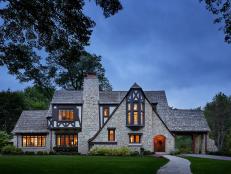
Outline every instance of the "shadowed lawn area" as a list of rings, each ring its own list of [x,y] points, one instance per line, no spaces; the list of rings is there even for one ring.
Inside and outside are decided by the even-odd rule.
[[[208,159],[197,158],[191,157],[187,157],[186,159],[190,160],[191,164],[191,169],[193,174],[230,174],[231,172],[231,161],[218,160]]]
[[[108,173],[117,174],[153,174],[162,166],[168,161],[162,158],[146,157],[110,157],[88,156],[61,156],[55,155],[53,156],[0,156],[0,173],[5,174],[10,174],[8,173],[17,174],[41,174],[45,173],[49,174],[53,173],[58,174],[99,174],[104,174]]]

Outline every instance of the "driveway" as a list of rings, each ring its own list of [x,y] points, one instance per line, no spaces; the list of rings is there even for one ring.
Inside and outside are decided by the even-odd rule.
[[[191,172],[190,165],[190,161],[186,159],[180,157],[169,155],[163,155],[163,157],[168,159],[170,160],[167,164],[160,168],[157,172],[157,174],[192,174]]]

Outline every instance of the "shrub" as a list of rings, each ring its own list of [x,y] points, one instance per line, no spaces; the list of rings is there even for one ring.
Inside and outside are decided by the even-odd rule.
[[[132,154],[131,150],[129,148],[125,147],[114,148],[102,147],[94,147],[90,150],[89,154],[92,155],[110,156],[128,156]]]
[[[141,154],[137,151],[132,151],[130,155],[133,156],[139,156]]]
[[[0,131],[0,150],[5,146],[8,144],[9,144],[10,136],[11,135],[9,135],[4,131]]]
[[[28,155],[35,155],[35,152],[31,151],[27,151],[23,154]]]
[[[52,149],[56,152],[77,152],[78,150],[78,148],[74,146],[72,147],[68,147],[56,146]]]
[[[54,151],[50,151],[49,154],[50,155],[55,155],[55,152]]]
[[[49,152],[45,151],[44,150],[43,155],[48,155],[48,153]]]
[[[6,145],[8,146],[4,146],[1,151],[2,154],[11,154],[18,155],[23,154],[22,150],[19,148],[14,147],[16,146],[10,145]]]
[[[152,155],[152,152],[148,150],[144,150],[143,156],[144,155]]]

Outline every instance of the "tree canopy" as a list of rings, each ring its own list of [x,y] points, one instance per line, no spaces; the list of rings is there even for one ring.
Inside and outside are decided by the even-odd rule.
[[[0,65],[6,65],[10,74],[14,74],[22,82],[34,81],[33,83],[47,90],[60,84],[66,87],[74,80],[64,80],[65,73],[62,70],[70,71],[69,74],[73,74],[73,66],[81,64],[83,59],[81,57],[86,54],[85,47],[89,45],[89,41],[95,22],[83,13],[83,9],[85,4],[85,0],[77,0],[73,1],[69,0],[29,0],[1,0],[0,2],[5,5],[0,10],[0,16],[4,23],[0,27]],[[102,8],[105,17],[110,17],[122,9],[122,6],[118,0],[94,0],[96,4]],[[105,77],[101,78],[101,79],[109,83],[105,76],[103,66],[102,68],[96,69],[103,71],[96,75]],[[95,58],[95,55],[91,55],[93,63],[97,59],[99,64],[101,60]],[[40,53],[44,51],[49,55],[44,58]],[[80,71],[75,70],[75,74]],[[71,86],[77,88],[75,84]],[[50,91],[45,91],[48,93],[53,93]],[[89,53],[88,58],[91,57]],[[62,83],[67,82],[67,84]]]
[[[211,134],[212,138],[214,138],[219,151],[223,151],[225,147],[226,141],[228,141],[226,138],[229,132],[230,130],[231,132],[231,97],[229,97],[222,93],[218,93],[213,99],[212,102],[207,103],[206,107],[204,112],[210,128],[211,128]]]
[[[225,36],[224,41],[230,44],[231,42],[231,1],[229,0],[200,0],[200,2],[204,2],[206,6],[207,9],[215,16],[214,23],[220,23],[221,25],[220,30],[221,28],[224,32]]]

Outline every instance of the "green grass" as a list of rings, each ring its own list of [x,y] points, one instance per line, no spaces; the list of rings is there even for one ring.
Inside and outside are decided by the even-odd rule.
[[[162,166],[168,161],[162,158],[148,157],[110,157],[88,156],[63,156],[55,155],[53,156],[0,156],[0,173],[5,174],[53,174],[51,173],[60,174],[73,174],[71,173],[80,174],[104,174],[108,173],[115,174],[153,174]]]
[[[199,158],[187,157],[186,159],[190,160],[191,162],[191,170],[193,174],[230,174],[231,172],[231,161],[217,160],[209,159]]]

